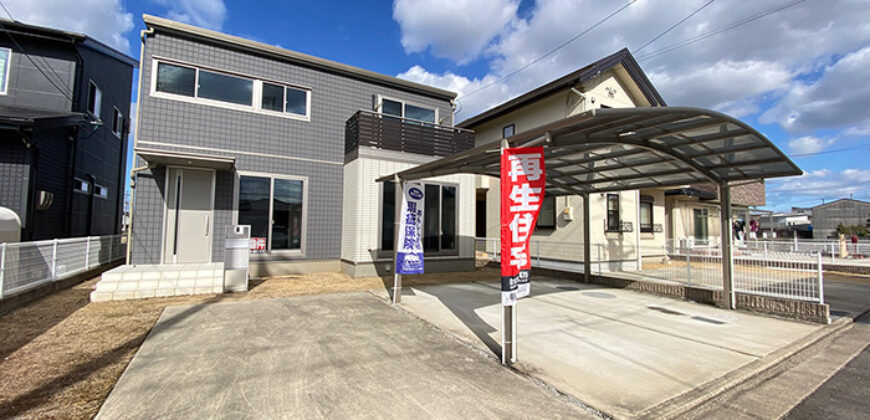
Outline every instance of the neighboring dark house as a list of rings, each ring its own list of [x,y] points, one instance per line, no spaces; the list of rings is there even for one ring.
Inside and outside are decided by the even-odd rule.
[[[22,223],[22,241],[120,233],[124,192],[125,164],[133,68],[139,64],[136,60],[85,35],[0,19],[0,181],[0,205],[16,211]]]
[[[841,224],[848,227],[858,225],[865,226],[870,218],[870,202],[845,198],[819,205],[812,208],[812,214],[813,238],[818,239],[834,238],[837,237],[837,226]]]
[[[453,93],[343,64],[153,16],[143,16],[146,25],[139,88],[138,129],[135,137],[136,175],[132,212],[132,264],[223,263],[225,230],[233,224],[250,225],[252,238],[264,248],[252,254],[252,275],[343,270],[354,275],[370,275],[390,264],[392,242],[380,241],[392,231],[392,197],[375,178],[473,147],[471,132],[453,128]],[[473,237],[473,196],[457,198],[460,181],[444,180],[431,185],[433,213],[426,235],[432,239],[430,269],[441,261],[452,268],[458,258],[473,268],[473,241],[458,241],[457,236]],[[473,177],[465,176],[468,183],[458,194],[473,194]],[[461,216],[457,217],[460,205],[469,210]]]

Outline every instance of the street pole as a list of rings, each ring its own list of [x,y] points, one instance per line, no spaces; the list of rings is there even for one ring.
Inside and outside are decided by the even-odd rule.
[[[723,301],[723,306],[728,309],[735,309],[735,301],[733,275],[732,235],[731,222],[731,203],[730,188],[726,181],[719,185],[720,205],[720,232],[722,245]]]

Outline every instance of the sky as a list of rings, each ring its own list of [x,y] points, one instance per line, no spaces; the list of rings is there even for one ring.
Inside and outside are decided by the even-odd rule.
[[[783,211],[793,206],[807,207],[850,196],[870,202],[870,70],[870,0],[485,0],[303,1],[145,0],[0,0],[15,20],[83,32],[138,59],[144,12],[458,92],[456,121],[463,120],[623,48],[628,48],[669,105],[706,107],[738,117],[766,135],[805,171],[803,176],[768,180],[766,208]],[[135,85],[132,100],[135,109],[137,93]]]

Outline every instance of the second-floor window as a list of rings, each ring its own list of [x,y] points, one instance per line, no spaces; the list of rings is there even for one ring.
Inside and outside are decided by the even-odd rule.
[[[385,98],[381,98],[380,112],[384,114],[407,118],[428,123],[436,123],[437,117],[437,113],[436,109],[418,105],[410,104],[403,101]]]
[[[281,115],[308,120],[310,105],[310,90],[286,85],[209,70],[191,66],[157,61],[154,92],[171,94],[173,98],[186,97],[190,100],[203,100],[202,103],[218,106],[225,103],[230,108]]]
[[[502,138],[507,138],[513,136],[515,133],[515,124],[511,124],[504,127],[503,128],[503,134]]]
[[[98,86],[91,80],[89,84],[88,105],[87,111],[95,116],[99,118],[99,114],[101,107],[101,99],[102,93]]]

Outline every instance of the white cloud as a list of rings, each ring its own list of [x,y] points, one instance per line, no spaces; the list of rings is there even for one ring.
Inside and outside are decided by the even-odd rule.
[[[736,7],[731,2],[715,2],[635,56],[669,104],[710,107],[741,116],[763,112],[762,106],[788,96],[790,91],[801,86],[799,75],[819,71],[825,74],[831,57],[848,55],[865,46],[870,38],[870,28],[865,17],[870,14],[870,2],[859,0],[843,0],[835,2],[805,2],[668,53],[648,58],[642,56],[783,4],[781,0],[760,0]],[[505,81],[461,101],[478,104],[503,101],[579,68],[624,47],[638,48],[681,18],[704,4],[707,0],[640,0],[610,20],[536,64]],[[502,22],[499,30],[487,26],[487,36],[462,38],[459,45],[450,44],[455,51],[477,51],[481,39],[489,39],[481,54],[488,60],[489,71],[482,79],[496,80],[529,63],[591,26],[623,4],[605,0],[537,0],[528,13],[507,18],[495,13],[486,14],[485,23]],[[413,36],[415,50],[443,44],[437,31],[410,32],[400,20],[403,37]],[[837,78],[844,84],[864,83],[852,73]],[[458,120],[467,118],[484,109],[468,105]],[[781,106],[787,116],[798,104],[784,101]],[[834,122],[820,118],[810,127],[826,127]],[[464,76],[455,72],[431,75],[437,77]],[[467,58],[467,54],[455,54],[457,63]],[[487,100],[478,100],[476,96],[487,96]]]
[[[449,58],[462,64],[475,59],[486,45],[503,30],[516,14],[519,1],[513,0],[461,0],[453,1],[431,0],[396,0],[393,9],[393,16],[402,29],[401,41],[405,51],[410,53],[421,52],[431,47],[432,55]]]
[[[790,132],[803,133],[819,129],[839,129],[857,125],[865,124],[852,130],[859,133],[866,130],[866,120],[870,120],[870,110],[867,106],[867,98],[870,98],[870,85],[866,84],[867,70],[870,66],[870,47],[866,47],[845,56],[834,64],[825,68],[824,73],[819,79],[811,83],[798,83],[772,108],[763,114],[761,120],[765,122],[777,122]]]
[[[155,2],[170,9],[166,13],[167,18],[205,28],[220,31],[226,18],[227,10],[223,0],[154,0]]]
[[[134,27],[132,14],[126,12],[120,0],[44,0],[40,1],[28,0],[6,0],[4,3],[15,20],[27,23],[83,33],[126,53],[130,53],[130,44],[126,34]]]
[[[805,136],[793,139],[788,144],[790,151],[794,154],[807,154],[816,153],[832,145],[836,139],[832,138],[821,138],[813,136]]]
[[[796,204],[814,202],[820,204],[822,199],[831,200],[847,197],[852,193],[857,197],[866,196],[867,189],[870,184],[870,169],[862,169],[851,168],[840,171],[834,171],[826,169],[811,171],[801,176],[788,178],[770,180],[767,184],[768,199],[772,202],[789,203]]]
[[[415,65],[404,72],[396,76],[400,78],[436,87],[457,93],[461,96],[466,93],[477,90],[484,86],[494,83],[496,84],[467,99],[457,101],[457,115],[461,115],[456,122],[467,117],[475,115],[480,110],[490,108],[500,103],[506,97],[510,95],[507,84],[494,82],[498,79],[490,74],[482,79],[472,79],[449,72],[442,74],[437,74],[429,72],[419,65]]]

